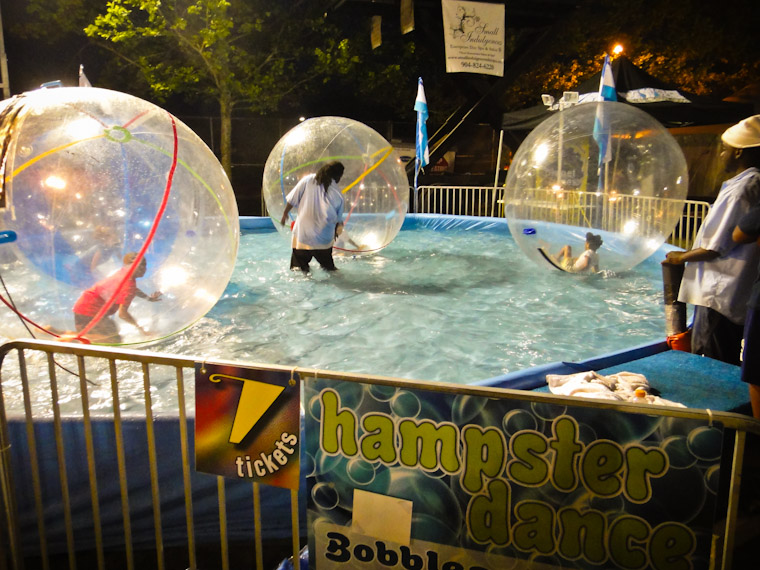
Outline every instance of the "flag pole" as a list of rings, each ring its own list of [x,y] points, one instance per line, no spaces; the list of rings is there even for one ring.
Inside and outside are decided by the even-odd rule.
[[[92,87],[91,83],[85,74],[83,64],[80,64],[79,68],[78,83],[79,87]]]
[[[501,166],[501,159],[503,144],[504,131],[503,128],[500,132],[496,165],[493,188],[492,192],[491,211],[491,216],[495,216],[497,200],[497,194],[499,183],[499,177]],[[503,201],[503,195],[502,198]]]
[[[597,189],[606,193],[608,187],[609,165],[611,158],[611,150],[610,121],[605,112],[604,108],[605,102],[616,101],[617,97],[613,72],[611,67],[609,55],[605,54],[600,81],[598,106],[594,124],[593,137],[599,146],[598,176]]]
[[[418,213],[418,176],[420,168],[420,161],[419,157],[415,157],[415,166],[414,185],[413,190],[414,188],[414,194],[413,213]]]
[[[414,212],[418,214],[418,179],[419,171],[429,163],[429,154],[428,139],[426,123],[428,116],[428,110],[422,78],[418,78],[418,89],[414,109],[417,113],[416,134],[415,169],[414,186]]]

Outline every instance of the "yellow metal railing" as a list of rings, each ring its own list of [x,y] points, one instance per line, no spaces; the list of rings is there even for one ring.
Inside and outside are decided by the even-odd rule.
[[[214,484],[198,489],[198,474],[192,470],[193,433],[186,428],[193,414],[186,409],[186,398],[195,394],[185,378],[204,360],[157,353],[43,341],[19,340],[0,345],[0,568],[136,568],[198,568],[195,533],[199,523],[210,525],[208,503],[204,510],[206,519],[200,522],[193,517],[195,501],[209,499],[210,490],[216,491],[219,563],[211,567],[231,568],[226,509],[251,509],[253,527],[243,529],[255,536],[256,568],[262,570],[262,533],[275,513],[271,508],[262,516],[259,485],[205,474]],[[736,414],[681,408],[643,410],[604,400],[575,399],[498,388],[406,381],[373,376],[305,369],[297,369],[302,380],[344,380],[409,388],[413,385],[436,392],[504,398],[597,408],[601,410],[717,422],[736,433],[732,447],[728,440],[723,453],[734,462],[721,476],[730,482],[723,530],[716,529],[715,539],[722,542],[722,561],[716,560],[716,568],[730,568],[738,504],[746,433],[760,434],[757,421]],[[177,443],[168,435],[166,419],[152,409],[151,393],[159,389],[154,378],[166,379],[167,371],[176,380],[176,410],[169,419],[172,424],[179,423]],[[170,509],[185,511],[182,529],[186,550],[167,554],[163,530],[170,530],[162,515]],[[144,405],[144,413],[122,417],[129,373],[140,375],[144,393],[128,393]],[[298,492],[290,491],[290,540],[295,557],[300,549]],[[135,531],[146,532],[137,522],[152,517],[155,528],[150,545],[139,544],[141,558],[136,557]],[[233,503],[228,493],[236,485],[252,486],[252,504]],[[112,409],[93,410],[91,395],[104,390],[110,393]],[[120,515],[105,521],[99,507],[119,496]],[[220,363],[269,371],[294,372],[291,368],[245,363]],[[48,543],[53,530],[65,536],[52,553]],[[103,497],[108,479],[118,480],[118,493]],[[148,468],[136,475],[133,460],[147,457]],[[61,400],[75,404],[80,413],[62,412]],[[133,501],[136,491],[150,498],[149,504]],[[148,489],[138,489],[132,479],[149,480]],[[35,507],[19,512],[20,496]],[[172,467],[182,475],[166,478],[165,471]],[[107,381],[94,381],[105,368]],[[30,560],[29,541],[38,543]],[[109,527],[110,546],[106,544],[104,528]],[[122,534],[114,537],[114,518]],[[265,486],[266,494],[284,490]],[[105,473],[103,462],[114,465]],[[42,439],[52,432],[54,442]],[[169,458],[166,449],[176,447]]]

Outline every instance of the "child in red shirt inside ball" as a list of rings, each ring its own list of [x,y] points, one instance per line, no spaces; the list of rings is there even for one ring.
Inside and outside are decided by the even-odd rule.
[[[101,318],[86,332],[86,337],[95,342],[119,344],[121,340],[117,324],[113,320],[111,316],[118,312],[118,317],[137,328],[142,334],[148,336],[148,332],[140,326],[128,310],[132,300],[136,297],[152,302],[160,300],[161,292],[157,291],[148,296],[136,286],[136,279],[145,275],[147,264],[143,257],[130,276],[124,281],[125,277],[138,255],[135,251],[125,254],[123,261],[123,267],[83,292],[73,307],[77,334],[85,329],[108,301],[114,296],[113,301]]]

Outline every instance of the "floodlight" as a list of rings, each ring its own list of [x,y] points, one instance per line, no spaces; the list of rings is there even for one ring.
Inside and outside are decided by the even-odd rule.
[[[579,99],[579,93],[571,91],[565,91],[562,98],[567,106],[568,105],[577,104]]]

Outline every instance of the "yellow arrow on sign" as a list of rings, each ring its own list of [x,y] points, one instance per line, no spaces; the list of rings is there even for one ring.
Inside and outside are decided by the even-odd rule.
[[[223,374],[213,374],[208,379],[213,382],[218,382],[223,378],[243,381],[243,386],[230,435],[229,442],[235,444],[240,443],[284,390],[284,387]]]

